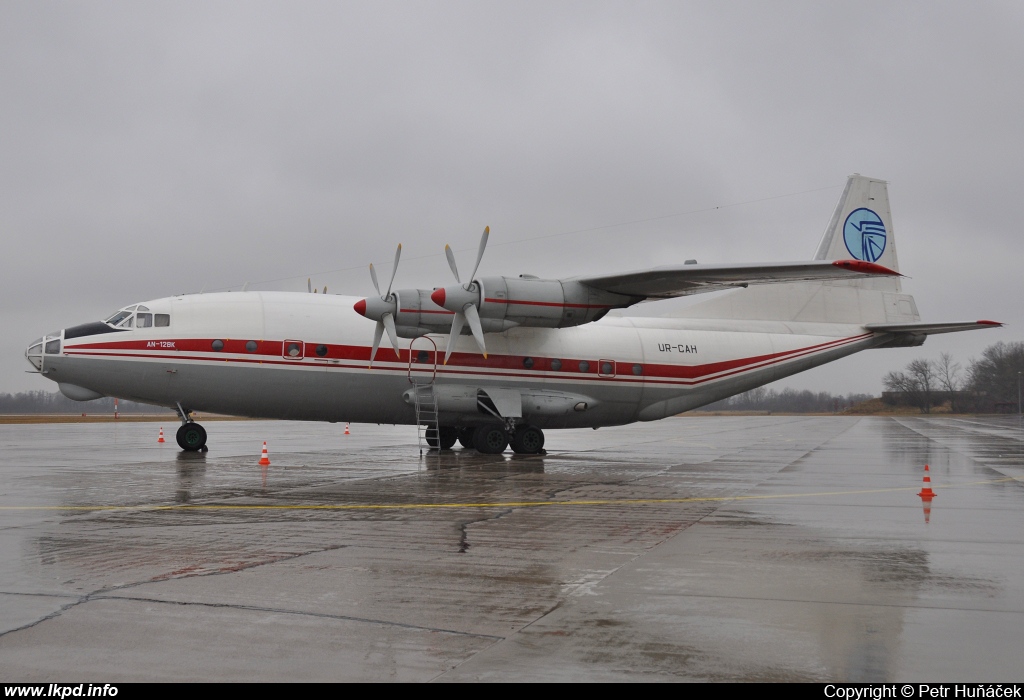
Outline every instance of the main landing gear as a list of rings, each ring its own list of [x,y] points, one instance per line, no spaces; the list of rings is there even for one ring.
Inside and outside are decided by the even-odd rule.
[[[487,425],[474,428],[462,428],[440,427],[440,449],[450,449],[457,440],[464,448],[473,448],[484,454],[500,454],[510,445],[516,454],[539,454],[543,452],[544,434],[540,429],[534,426],[520,426],[510,434],[503,425]]]
[[[207,452],[208,448],[206,444],[207,440],[207,431],[199,424],[194,422],[190,417],[191,411],[187,411],[178,404],[177,406],[179,414],[182,420],[182,424],[177,431],[176,436],[176,441],[181,449],[188,452]]]

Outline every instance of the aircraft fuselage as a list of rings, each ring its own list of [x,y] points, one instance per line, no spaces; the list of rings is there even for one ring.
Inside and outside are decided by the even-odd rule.
[[[433,383],[439,397],[440,423],[472,427],[495,419],[475,407],[477,389],[514,390],[522,395],[522,420],[541,428],[599,427],[667,417],[880,344],[885,338],[856,324],[614,317],[570,329],[516,328],[488,336],[488,358],[482,356],[469,336],[461,336],[447,365],[442,364],[448,336],[436,334],[401,341],[398,357],[386,341],[370,366],[370,342],[375,324],[352,310],[357,297],[276,292],[237,292],[179,296],[144,302],[147,312],[169,317],[168,325],[125,328],[88,335],[99,323],[63,330],[59,352],[42,355],[44,375],[66,387],[172,408],[264,418],[414,424],[417,418],[407,391],[415,384]]]

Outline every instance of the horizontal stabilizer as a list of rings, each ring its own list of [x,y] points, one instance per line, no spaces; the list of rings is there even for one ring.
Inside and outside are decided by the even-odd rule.
[[[648,270],[601,276],[574,278],[574,281],[599,290],[636,297],[655,298],[669,298],[747,286],[776,283],[846,280],[883,276],[901,276],[898,272],[875,263],[857,260],[845,260],[825,261],[813,261],[786,263],[753,263],[733,265],[712,265],[690,264],[654,268]]]
[[[863,327],[870,331],[900,334],[921,335],[919,336],[1001,327],[1003,323],[987,320],[980,320],[973,322],[929,323],[907,323],[885,324],[877,323],[867,324]]]

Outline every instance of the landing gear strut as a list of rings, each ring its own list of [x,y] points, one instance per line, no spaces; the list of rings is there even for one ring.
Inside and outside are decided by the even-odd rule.
[[[177,402],[177,408],[182,424],[177,431],[176,436],[176,440],[179,446],[182,450],[190,452],[204,452],[208,451],[207,443],[207,431],[199,424],[194,422],[191,417],[191,411],[182,408],[181,404]]]

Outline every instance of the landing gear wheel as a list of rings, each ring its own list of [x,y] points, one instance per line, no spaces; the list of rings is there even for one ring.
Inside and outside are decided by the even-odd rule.
[[[197,423],[190,422],[182,425],[178,430],[176,434],[176,440],[181,449],[189,452],[202,451],[206,451],[207,434],[204,428]]]
[[[453,427],[441,426],[437,430],[427,427],[425,434],[425,440],[430,448],[435,449],[450,450],[455,443],[458,437],[457,429]]]
[[[425,427],[424,438],[429,448],[433,449],[437,449],[439,446],[438,433],[436,429],[431,427]]]
[[[443,426],[439,428],[439,447],[443,450],[450,450],[456,442],[458,438],[458,430],[453,427]]]
[[[474,447],[481,453],[486,454],[499,454],[503,452],[508,444],[508,438],[502,426],[480,426],[474,431],[473,440]]]
[[[457,439],[463,448],[474,448],[473,438],[474,432],[473,428],[462,427],[457,429]]]
[[[538,454],[542,452],[545,439],[543,433],[540,429],[533,426],[528,426],[516,430],[510,442],[512,448],[515,453],[522,454]]]

